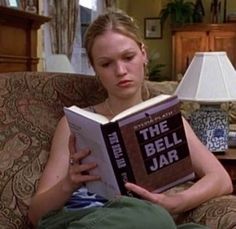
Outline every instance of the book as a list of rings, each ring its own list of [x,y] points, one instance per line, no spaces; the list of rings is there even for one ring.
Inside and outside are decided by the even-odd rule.
[[[124,185],[126,181],[134,183],[154,192],[162,192],[178,184],[185,182],[194,178],[194,173],[192,165],[181,113],[180,110],[180,102],[176,96],[164,95],[159,95],[136,105],[120,113],[110,120],[103,116],[75,106],[68,107],[64,107],[64,111],[71,131],[76,137],[76,148],[89,148],[91,151],[90,155],[84,160],[87,162],[96,162],[98,166],[89,173],[101,176],[101,180],[97,181],[89,182],[86,185],[89,191],[100,195],[109,199],[117,195],[121,195],[136,196],[126,189]]]

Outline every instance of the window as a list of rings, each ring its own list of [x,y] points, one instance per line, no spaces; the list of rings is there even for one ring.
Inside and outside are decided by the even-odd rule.
[[[93,75],[95,74],[92,68],[89,64],[89,63],[84,46],[84,35],[86,31],[86,30],[93,19],[97,17],[97,15],[101,13],[103,8],[103,1],[99,0],[79,0],[80,14],[80,16],[78,20],[79,25],[77,27],[75,42],[73,49],[72,60],[72,64],[76,72],[83,74]]]
[[[81,5],[80,6],[80,17],[81,33],[82,47],[85,47],[83,46],[84,42],[84,36],[86,31],[88,27],[91,22],[92,18],[92,9],[87,8]]]
[[[18,7],[19,3],[18,4],[17,0],[9,0],[9,6],[16,7]]]

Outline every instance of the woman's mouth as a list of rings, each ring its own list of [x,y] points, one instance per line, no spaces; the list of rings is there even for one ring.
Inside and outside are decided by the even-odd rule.
[[[117,86],[122,87],[127,87],[131,85],[132,83],[132,81],[130,80],[122,80],[118,82]]]

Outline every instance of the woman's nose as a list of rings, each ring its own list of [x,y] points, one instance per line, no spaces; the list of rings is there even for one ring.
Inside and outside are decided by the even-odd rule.
[[[127,71],[125,63],[121,62],[117,62],[116,65],[116,73],[118,76],[122,76],[122,75],[126,74]]]

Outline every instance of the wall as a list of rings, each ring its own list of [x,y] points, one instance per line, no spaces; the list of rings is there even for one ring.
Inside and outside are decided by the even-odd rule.
[[[158,17],[161,9],[171,0],[135,0],[137,1],[129,0],[117,0],[118,2],[117,6],[127,12],[128,14],[136,19],[139,26],[142,34],[144,33],[144,17]],[[160,56],[157,63],[166,65],[165,69],[163,69],[162,73],[167,79],[171,79],[171,60],[172,56],[171,55],[172,51],[171,42],[171,27],[168,21],[164,26],[163,31],[163,35],[162,39],[143,39],[148,48],[149,53],[153,53],[158,52]],[[211,17],[210,8],[212,0],[202,0],[205,11],[204,23],[211,23]],[[227,13],[232,12],[236,12],[236,0],[228,0],[227,5]],[[223,5],[224,1],[221,0],[221,20],[223,23]],[[188,0],[194,3],[195,3],[195,0]]]
[[[171,0],[134,0],[136,1],[130,0],[117,0],[117,4],[119,8],[124,10],[130,15],[135,18],[140,28],[141,33],[144,34],[144,18],[149,17],[158,17],[161,9]],[[172,50],[171,43],[171,29],[170,25],[167,20],[167,22],[163,28],[163,35],[162,39],[143,39],[146,45],[150,54],[155,53],[159,53],[159,58],[157,59],[157,63],[166,65],[162,72],[165,77],[171,79],[171,54]],[[43,70],[43,60],[42,43],[40,42],[42,39],[42,30],[39,30],[38,35],[38,39],[39,43],[38,47],[39,59],[40,57],[38,68],[39,71]],[[202,0],[206,14],[204,18],[204,23],[210,23],[210,7],[212,0]],[[227,12],[236,12],[236,0],[227,0]],[[43,13],[42,12],[42,2],[44,1],[39,1],[39,12]],[[222,4],[221,15],[223,21],[223,0],[221,0]],[[194,2],[196,0],[188,0]]]
[[[135,3],[131,0],[119,0],[118,3],[118,7],[122,9],[128,13],[131,16],[135,18],[140,28],[141,33],[144,37],[144,18],[149,17],[158,17],[158,16],[163,5],[163,0],[145,0],[147,1],[140,0],[136,0]],[[163,69],[163,74],[168,78],[170,78],[171,74],[170,70],[171,68],[171,48],[170,43],[171,45],[170,36],[170,31],[169,29],[165,27],[163,31],[163,39],[144,39],[144,42],[148,49],[149,54],[158,53],[159,53],[159,58],[157,59],[157,63],[167,65]]]

